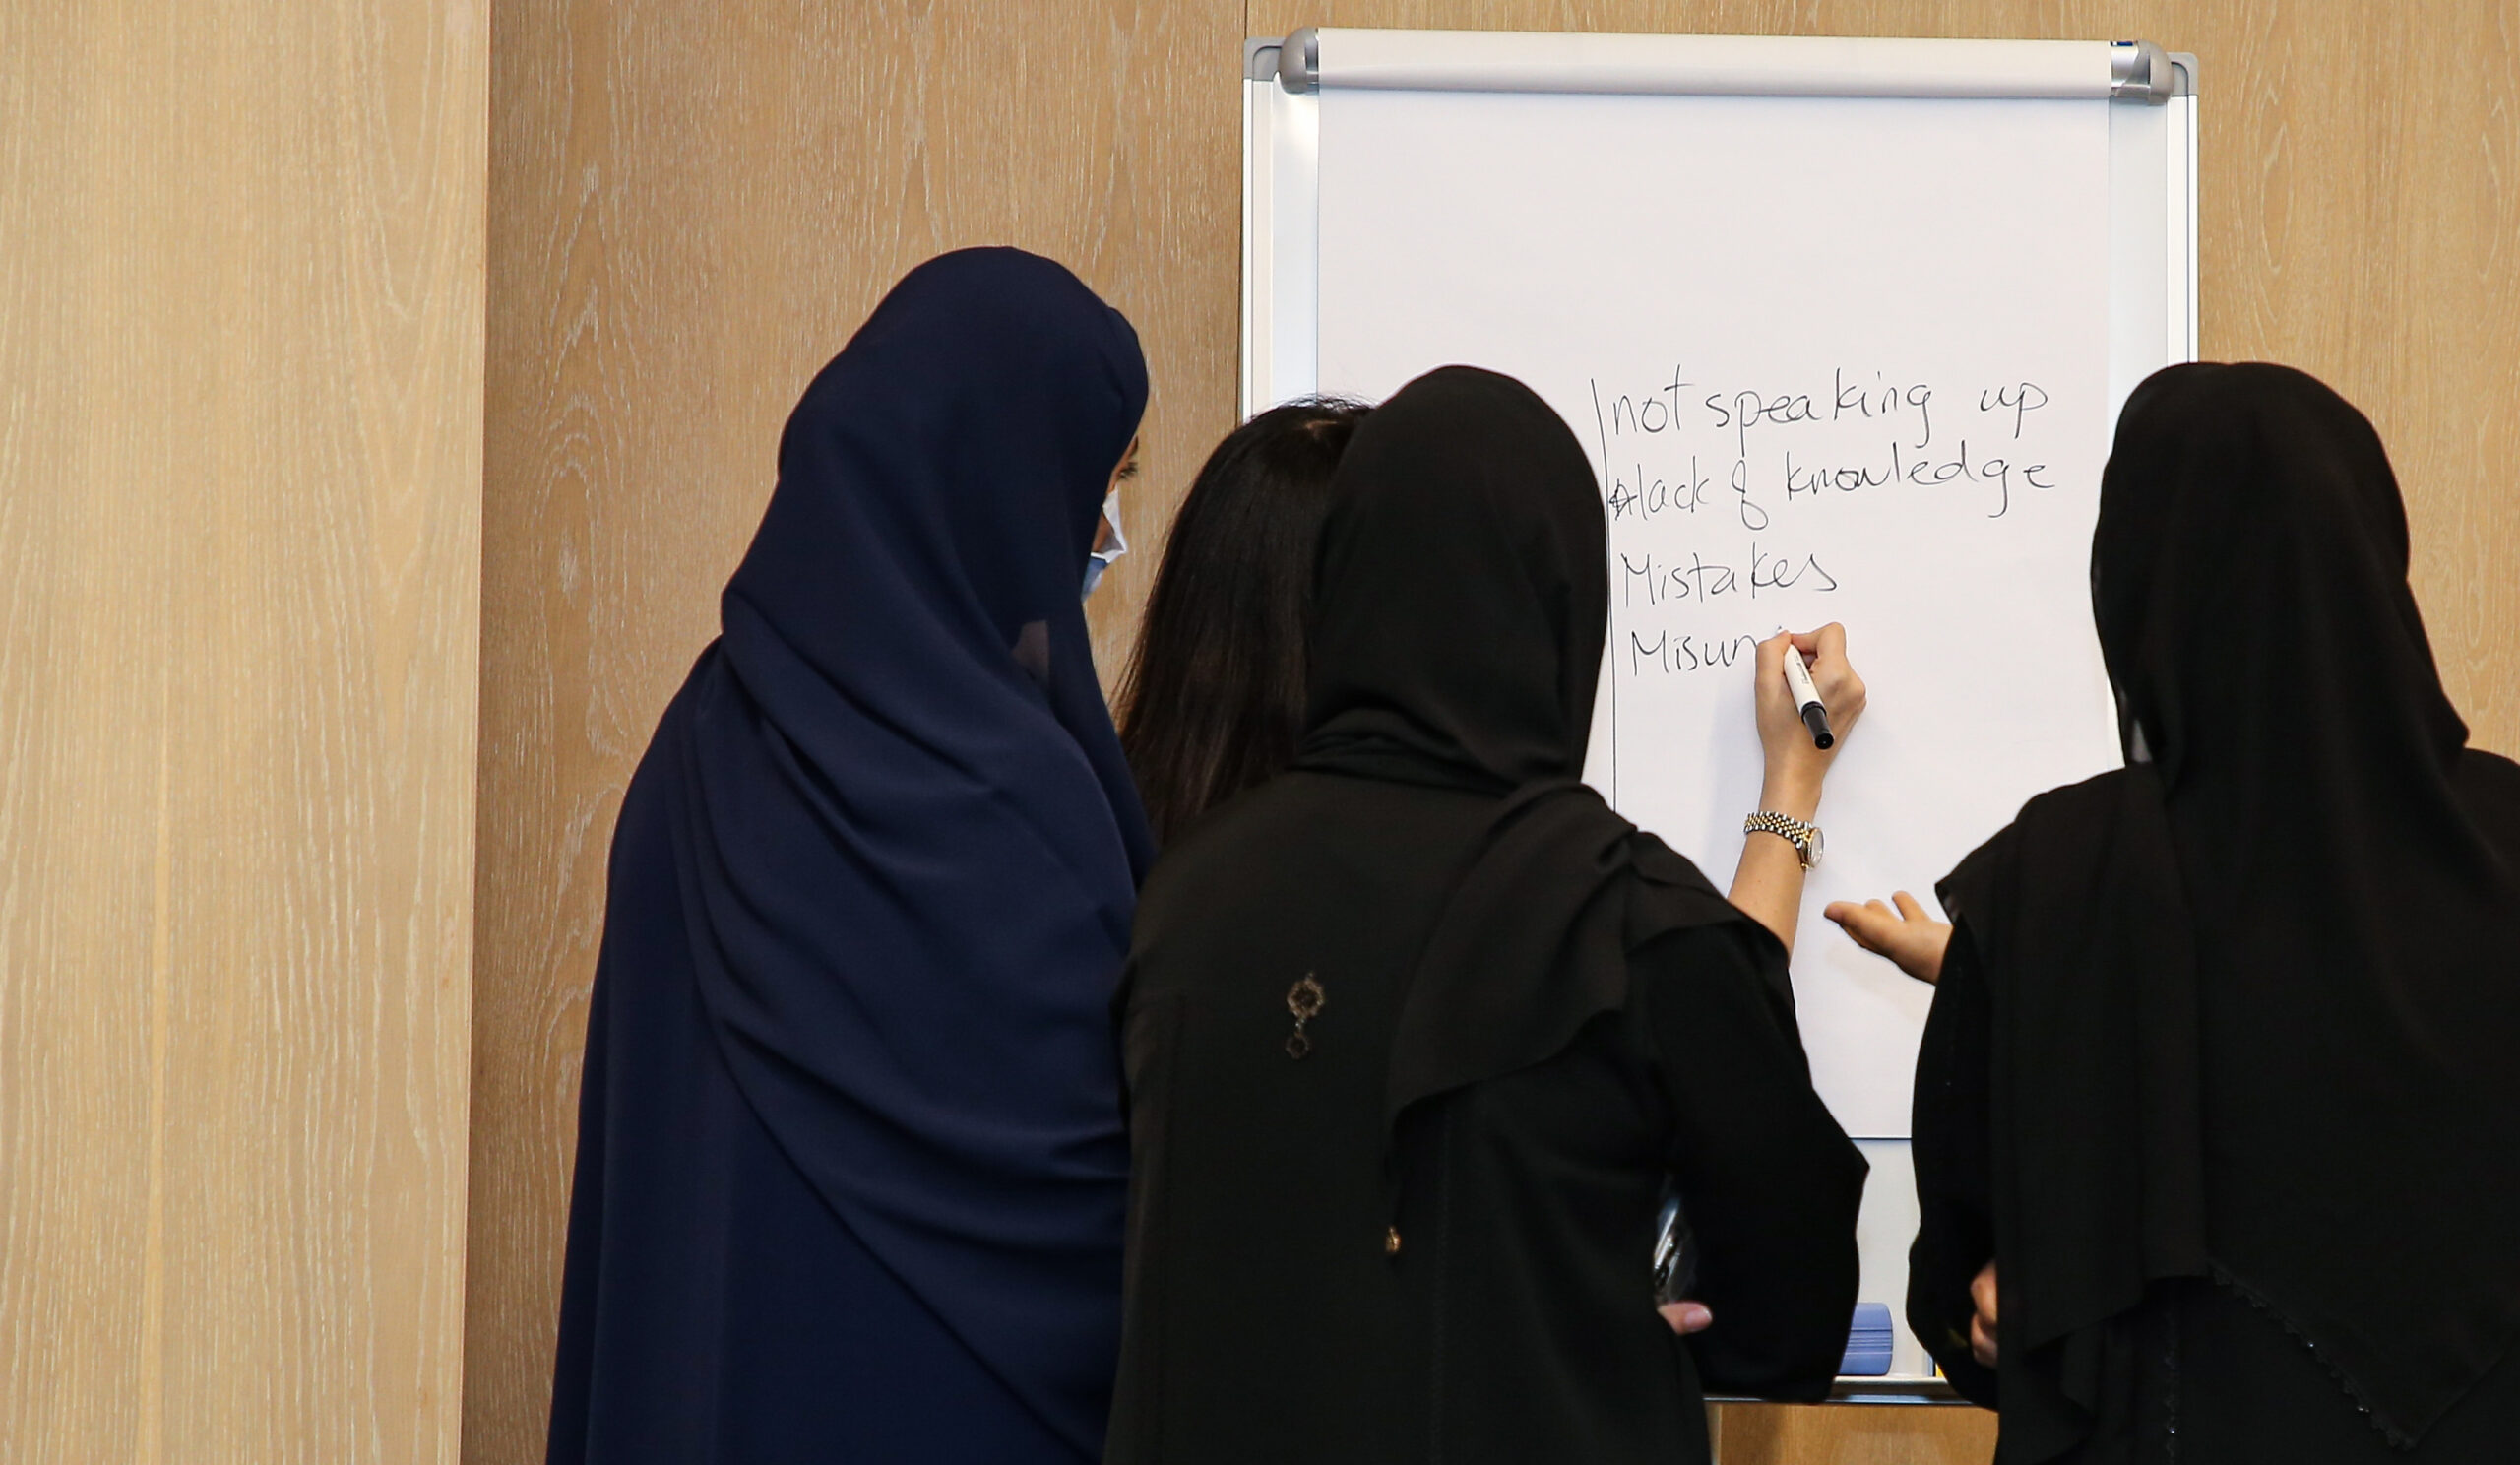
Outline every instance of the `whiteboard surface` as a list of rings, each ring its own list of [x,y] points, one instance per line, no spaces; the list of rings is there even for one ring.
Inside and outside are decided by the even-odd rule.
[[[2114,718],[2088,608],[2087,550],[2110,425],[2109,110],[2107,101],[1608,96],[1340,90],[1320,96],[1318,381],[1322,390],[1377,400],[1431,366],[1466,361],[1520,376],[1573,425],[1602,479],[1611,528],[1611,635],[1589,777],[1618,808],[1728,882],[1760,783],[1747,669],[1751,644],[1779,628],[1844,621],[1873,703],[1838,761],[1821,813],[1829,856],[1809,883],[1794,980],[1819,1091],[1852,1134],[1905,1136],[1915,1049],[1931,993],[1818,921],[1825,902],[1925,888],[2037,792],[2115,765]]]

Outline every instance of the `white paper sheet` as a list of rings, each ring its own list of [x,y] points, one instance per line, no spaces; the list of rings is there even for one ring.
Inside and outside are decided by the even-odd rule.
[[[1321,96],[1319,378],[1323,390],[1380,398],[1432,365],[1469,361],[1524,378],[1562,414],[1597,465],[1610,511],[1612,643],[1588,777],[1621,809],[1728,883],[1759,787],[1759,755],[1748,707],[1750,643],[1777,630],[1843,620],[1872,704],[1839,759],[1820,814],[1829,857],[1809,884],[1794,975],[1818,1088],[1853,1134],[1905,1136],[1915,1049],[1930,994],[1820,920],[1826,901],[1928,887],[2034,794],[2117,763],[2110,695],[2090,620],[2086,561],[2108,430],[2108,102],[1558,96],[1332,90]]]

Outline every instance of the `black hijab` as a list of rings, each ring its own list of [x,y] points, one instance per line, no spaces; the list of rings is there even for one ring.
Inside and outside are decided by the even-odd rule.
[[[2300,1335],[2394,1441],[2414,1443],[2520,1336],[2520,770],[2465,747],[2466,729],[2444,695],[2408,581],[2409,536],[2396,482],[2370,423],[2323,385],[2288,367],[2178,366],[2152,377],[2126,403],[2105,478],[2092,566],[2097,626],[2122,710],[2130,768],[2043,797],[1944,882],[1943,899],[1975,940],[1995,1003],[1994,1135],[2007,1458],[2038,1459],[2069,1447],[2092,1427],[2091,1381],[2102,1325],[2138,1305],[2148,1280],[2212,1274]]]
[[[692,949],[652,959],[689,964],[735,1083],[785,1151],[855,1236],[1079,1456],[1098,1453],[1117,1337],[1127,1152],[1108,1010],[1150,844],[1091,661],[1079,592],[1108,478],[1138,426],[1148,383],[1132,328],[1058,264],[1009,248],[944,254],[907,275],[802,396],[780,442],[779,482],[754,541],[723,596],[723,636],[704,656],[659,734],[679,767],[679,827],[671,846],[615,856],[673,862]]]
[[[1607,622],[1606,525],[1596,479],[1580,446],[1557,414],[1519,381],[1456,365],[1408,384],[1358,428],[1339,468],[1319,556],[1308,722],[1297,768],[1498,796],[1499,808],[1474,849],[1428,848],[1410,854],[1451,886],[1405,997],[1390,1069],[1387,1117],[1418,1100],[1553,1057],[1592,1016],[1625,1005],[1629,952],[1667,931],[1731,922],[1764,931],[1717,893],[1692,863],[1615,814],[1581,778]]]

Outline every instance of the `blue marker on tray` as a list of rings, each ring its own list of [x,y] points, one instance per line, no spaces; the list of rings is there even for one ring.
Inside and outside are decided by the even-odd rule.
[[[1880,1377],[1888,1375],[1891,1369],[1893,1337],[1891,1313],[1886,1304],[1859,1303],[1854,1311],[1847,1348],[1838,1371],[1841,1376],[1859,1377]]]

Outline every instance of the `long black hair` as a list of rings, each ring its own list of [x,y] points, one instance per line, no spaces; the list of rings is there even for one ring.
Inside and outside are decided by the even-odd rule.
[[[1338,399],[1290,403],[1262,413],[1224,439],[1203,466],[1173,523],[1137,644],[1120,688],[1121,737],[1154,835],[1164,841],[1201,812],[1280,771],[1292,759],[1303,714],[1313,561],[1334,470],[1357,422],[1370,409]]]

